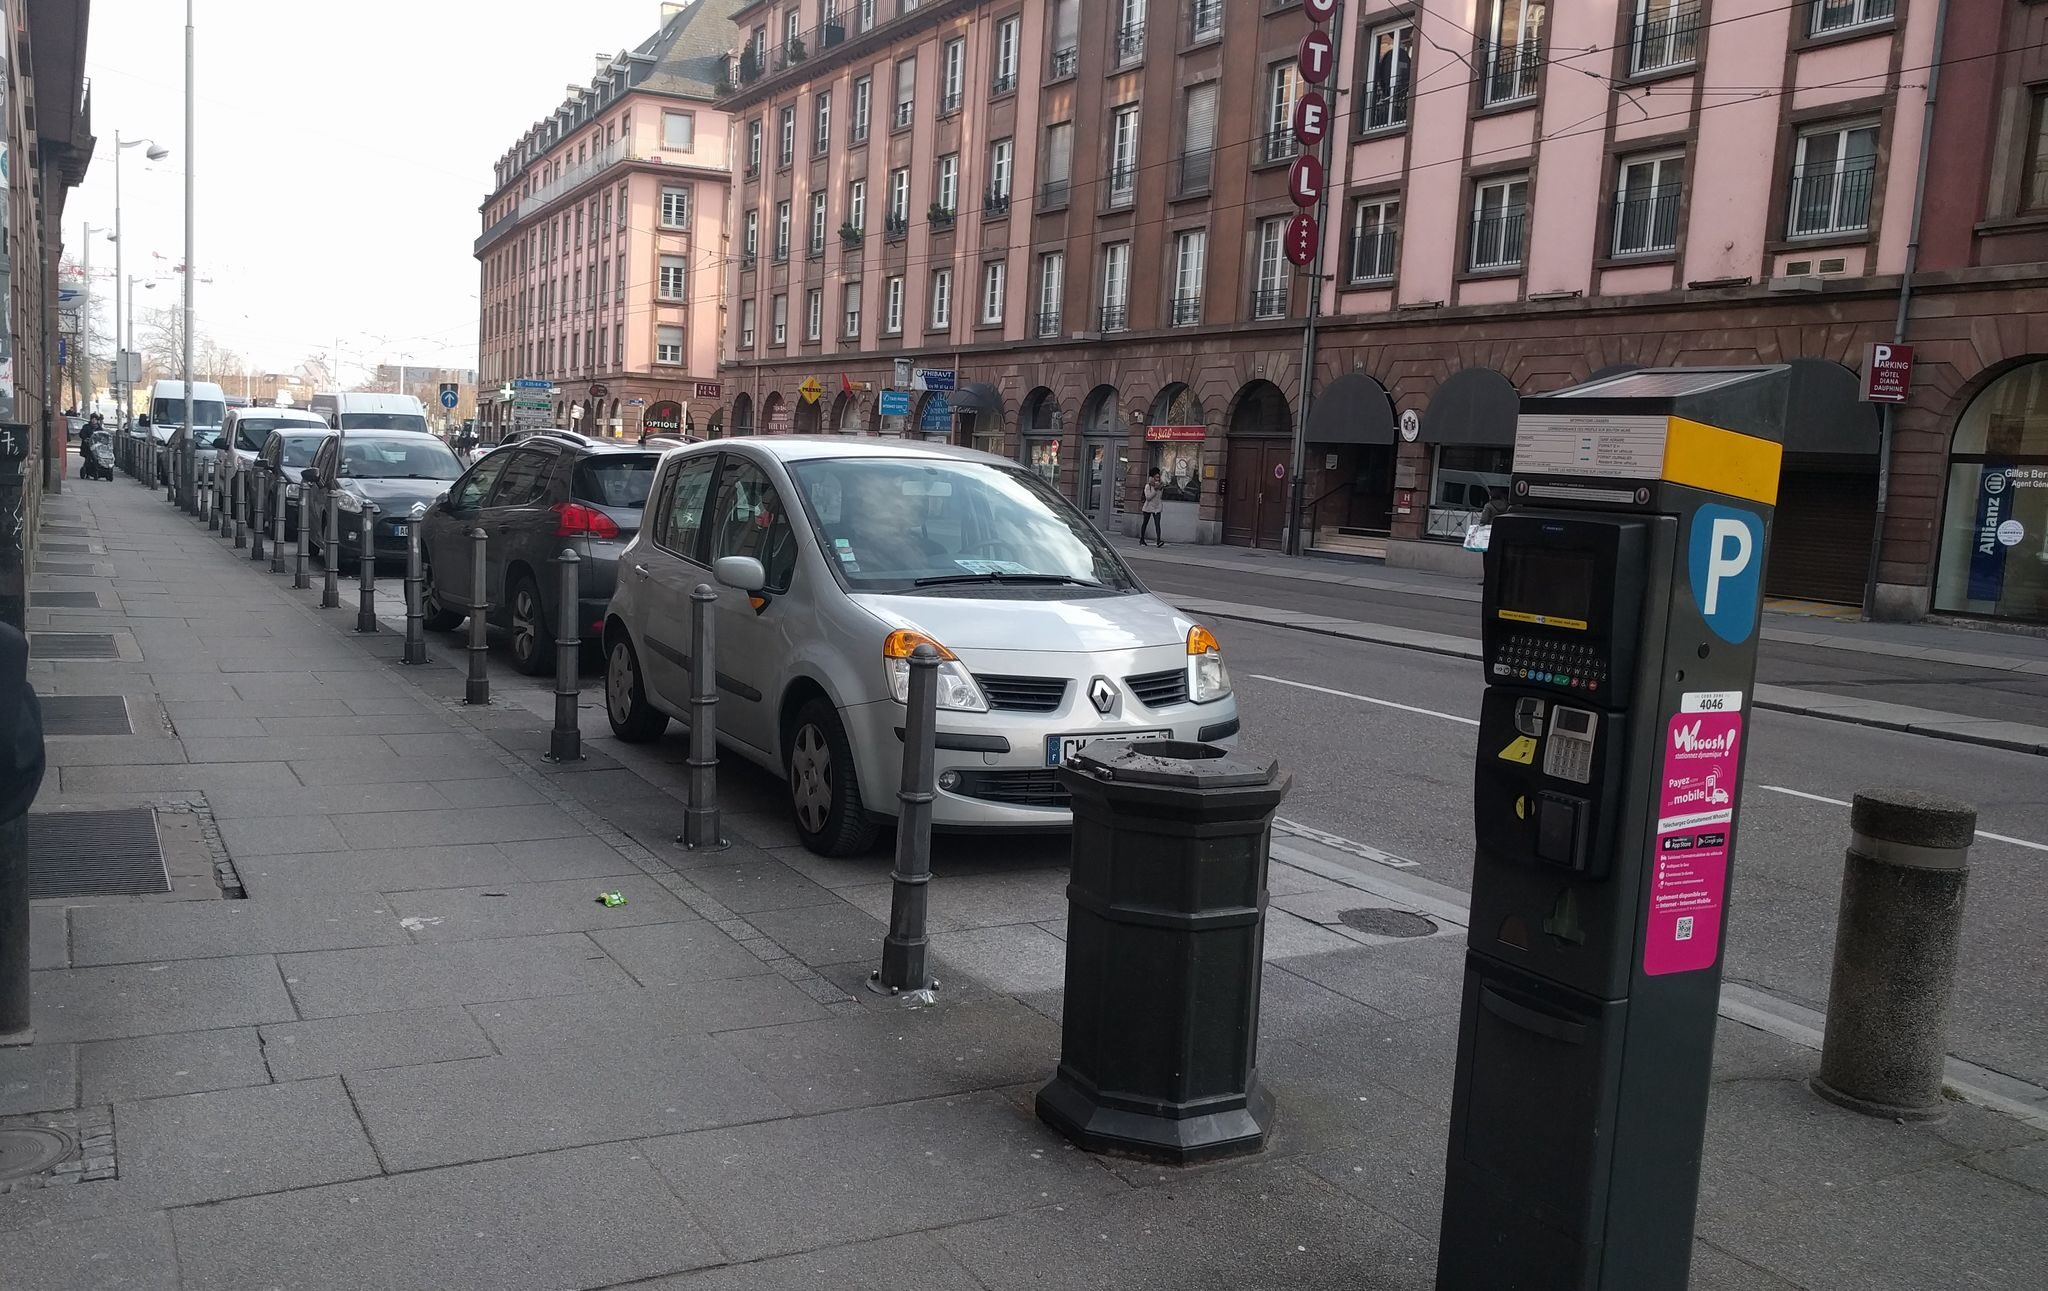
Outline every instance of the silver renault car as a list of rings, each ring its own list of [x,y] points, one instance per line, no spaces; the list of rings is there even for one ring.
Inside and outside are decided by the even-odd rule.
[[[669,451],[662,460],[638,535],[624,552],[604,631],[608,718],[622,741],[652,741],[687,711],[691,589],[715,586],[719,742],[787,779],[796,827],[811,850],[836,857],[865,851],[897,804],[910,653],[926,642],[940,651],[936,825],[951,829],[1059,829],[1072,820],[1054,769],[1093,739],[1149,737],[1233,743],[1240,725],[1228,673],[1213,633],[1148,593],[1110,545],[1068,501],[1019,464],[972,450],[897,440],[775,436],[712,441]]]

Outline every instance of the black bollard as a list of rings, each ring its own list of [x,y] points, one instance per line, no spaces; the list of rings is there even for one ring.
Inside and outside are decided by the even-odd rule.
[[[244,519],[240,528],[246,529],[252,562],[263,560],[264,538],[264,509],[265,493],[255,475],[246,472],[237,474],[249,474],[249,486],[243,489],[243,507]],[[238,529],[237,546],[241,545],[241,536]]]
[[[339,526],[338,487],[329,487],[326,491],[326,504],[323,533],[323,564],[324,578],[321,608],[339,608]]]
[[[928,889],[931,877],[930,835],[935,797],[935,758],[938,652],[928,643],[918,645],[910,657],[897,835],[889,931],[884,939],[881,969],[869,978],[870,989],[891,994],[915,992],[927,1003],[936,984],[928,972]]]
[[[557,616],[555,713],[547,760],[556,763],[582,760],[578,707],[580,695],[579,670],[581,648],[580,615],[580,557],[572,548],[565,548],[558,558],[559,571]]]
[[[482,527],[471,530],[472,551],[468,649],[469,670],[465,690],[465,705],[487,705],[491,696],[487,662],[488,647],[487,562],[487,533]]]
[[[360,554],[358,613],[356,631],[360,633],[374,633],[378,631],[375,601],[375,523],[379,511],[374,501],[365,499],[359,518],[359,532]]]
[[[1811,1088],[1827,1100],[1868,1115],[1918,1122],[1945,1119],[1950,1111],[1942,1092],[1948,1045],[1948,1017],[1961,941],[1970,848],[1978,818],[1974,806],[1914,790],[1886,789],[1857,794],[1853,801],[1821,1063]]]
[[[232,514],[230,520],[230,534],[234,548],[239,550],[247,545],[248,518],[251,506],[251,499],[244,482],[244,473],[238,472],[231,483],[232,503]]]
[[[0,740],[0,1045],[23,1045],[32,1041],[30,919],[26,813],[38,794],[45,771],[45,751],[40,704],[27,678],[28,640],[10,625],[0,621]]]
[[[688,802],[685,814],[685,832],[676,840],[692,850],[722,850],[730,844],[723,836],[716,782],[717,761],[716,716],[717,712],[715,608],[719,594],[709,584],[700,584],[691,591],[691,647],[689,663],[689,755],[687,761]]]
[[[293,588],[297,590],[310,589],[310,518],[305,502],[305,486],[301,483],[299,512],[296,530],[296,543],[294,563]],[[290,487],[280,478],[280,489],[286,491]],[[285,492],[281,491],[280,498],[285,497]]]
[[[407,567],[405,580],[406,621],[403,662],[408,665],[420,665],[428,662],[424,631],[424,578],[421,534],[424,518],[423,509],[416,505],[407,523]]]
[[[280,477],[273,488],[265,487],[262,476],[251,473],[250,486],[269,501],[269,513],[267,517],[271,534],[271,573],[281,575],[287,572],[285,549],[285,483]]]

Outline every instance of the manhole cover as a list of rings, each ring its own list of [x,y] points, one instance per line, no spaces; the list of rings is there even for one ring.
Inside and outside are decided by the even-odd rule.
[[[31,591],[29,604],[31,608],[60,609],[101,609],[98,593],[90,591]]]
[[[45,735],[52,736],[128,735],[133,733],[125,697],[114,696],[39,696]]]
[[[87,577],[94,576],[97,567],[91,563],[48,561],[37,561],[34,571],[40,575]]]
[[[113,634],[97,633],[74,633],[32,632],[30,636],[32,658],[44,660],[119,660],[121,655]]]
[[[19,1179],[45,1171],[69,1158],[75,1152],[76,1144],[72,1136],[60,1130],[45,1128],[0,1130],[0,1181]]]
[[[1395,938],[1410,938],[1431,936],[1438,930],[1434,922],[1424,916],[1407,911],[1389,908],[1368,907],[1351,909],[1340,912],[1339,921],[1346,926],[1358,931],[1373,935]]]
[[[153,811],[147,808],[30,814],[27,818],[30,899],[89,896],[161,894],[171,890],[160,847]]]

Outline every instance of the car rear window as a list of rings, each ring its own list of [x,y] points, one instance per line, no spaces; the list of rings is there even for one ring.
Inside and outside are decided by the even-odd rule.
[[[612,455],[584,459],[576,466],[573,476],[572,491],[575,499],[605,507],[635,509],[645,506],[653,481],[658,455]]]

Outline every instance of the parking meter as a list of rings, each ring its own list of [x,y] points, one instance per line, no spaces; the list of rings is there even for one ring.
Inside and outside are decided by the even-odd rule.
[[[1483,660],[1486,676],[1474,775],[1475,867],[1437,1284],[1441,1291],[1523,1288],[1681,1291],[1688,1276],[1719,990],[1732,853],[1767,542],[1781,458],[1790,369],[1771,367],[1642,370],[1522,402],[1514,457],[1513,508],[1495,520],[1485,560]]]

